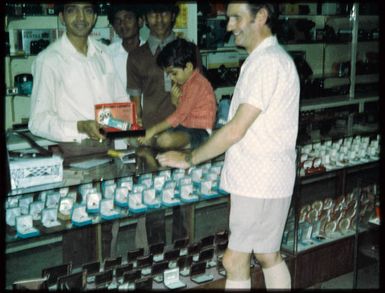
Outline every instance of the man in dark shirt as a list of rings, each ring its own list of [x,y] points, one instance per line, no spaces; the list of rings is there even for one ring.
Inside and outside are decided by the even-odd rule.
[[[177,38],[172,30],[179,10],[177,5],[165,4],[151,4],[144,5],[144,16],[145,22],[151,32],[147,41],[144,45],[130,53],[130,57],[127,63],[127,92],[136,105],[138,121],[142,124],[144,128],[148,128],[163,120],[175,110],[175,106],[171,102],[170,96],[171,86],[171,80],[165,73],[162,68],[158,67],[156,63],[156,58],[161,49],[170,42]]]
[[[127,92],[130,96],[130,99],[136,104],[137,114],[137,120],[144,128],[148,128],[163,120],[175,111],[175,107],[172,103],[170,93],[172,86],[171,80],[164,70],[157,65],[156,60],[159,53],[164,46],[177,38],[172,30],[180,8],[176,5],[168,2],[157,4],[153,3],[143,5],[144,19],[146,24],[150,31],[149,37],[145,44],[131,52],[127,64]],[[146,224],[147,240],[144,239],[145,233],[140,219],[138,219],[138,227],[136,233],[136,246],[165,242],[165,210],[160,210],[146,214]],[[173,207],[173,231],[172,239],[185,237],[187,233],[183,223],[183,213],[180,212],[185,208]]]

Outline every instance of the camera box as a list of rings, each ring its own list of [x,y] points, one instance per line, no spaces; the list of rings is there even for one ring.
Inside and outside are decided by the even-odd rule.
[[[136,120],[135,109],[134,103],[130,102],[123,102],[119,103],[111,103],[95,104],[95,118],[97,122],[105,126],[104,130],[108,132],[125,131],[130,129],[132,125],[136,124]]]

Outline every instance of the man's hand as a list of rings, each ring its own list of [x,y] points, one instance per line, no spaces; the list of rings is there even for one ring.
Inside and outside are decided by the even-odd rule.
[[[80,133],[84,133],[88,135],[90,139],[100,141],[104,140],[105,138],[100,132],[101,125],[99,124],[94,120],[85,120],[83,121],[78,121],[77,124],[77,128]]]
[[[181,89],[180,88],[177,84],[174,83],[171,89],[171,101],[173,105],[177,106],[179,102],[179,99],[182,93]]]
[[[159,162],[161,166],[167,166],[177,168],[187,169],[187,168],[191,167],[190,163],[186,161],[186,153],[182,152],[172,151],[168,151],[168,152],[160,154],[158,154],[156,158]]]

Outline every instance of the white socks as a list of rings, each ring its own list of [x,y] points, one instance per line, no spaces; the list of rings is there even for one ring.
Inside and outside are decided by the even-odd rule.
[[[250,290],[251,288],[251,279],[238,281],[234,280],[230,280],[226,279],[225,286],[225,290],[240,289],[246,290]]]
[[[291,278],[290,273],[284,260],[282,262],[272,267],[264,269],[262,268],[264,276],[266,289],[291,289]]]

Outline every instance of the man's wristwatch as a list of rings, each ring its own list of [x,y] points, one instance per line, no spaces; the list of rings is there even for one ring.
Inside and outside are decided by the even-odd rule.
[[[186,153],[184,158],[187,163],[191,166],[193,166],[192,159],[192,153],[191,151]]]

